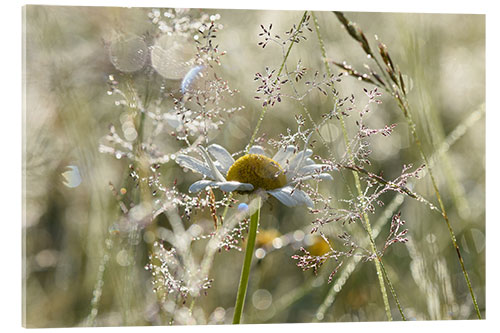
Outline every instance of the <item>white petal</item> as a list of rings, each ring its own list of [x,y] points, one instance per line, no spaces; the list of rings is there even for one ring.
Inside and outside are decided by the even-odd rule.
[[[303,176],[320,171],[328,170],[329,169],[329,165],[325,164],[309,164],[311,165],[306,165],[301,167],[297,172],[297,174]]]
[[[286,168],[286,172],[287,180],[289,181],[298,176],[298,170],[304,166],[306,161],[307,161],[308,157],[312,155],[312,150],[308,149],[305,151],[301,151],[293,157],[291,159],[287,167]]]
[[[313,133],[314,132],[311,132],[305,141],[304,145],[304,149],[301,151],[291,160],[287,169],[288,174],[287,175],[287,179],[296,177],[299,169],[306,164],[307,159],[312,155],[312,151],[311,149],[307,149],[308,143]]]
[[[208,186],[212,186],[216,184],[216,182],[209,180],[200,180],[194,183],[189,187],[189,191],[190,193],[194,193],[199,192],[199,191],[204,189]]]
[[[310,158],[307,158],[304,163],[304,165],[309,165],[316,164],[316,162]]]
[[[263,148],[264,147],[258,146],[252,146],[249,150],[248,154],[257,154],[261,155],[266,156],[266,154]]]
[[[214,176],[206,164],[199,160],[193,157],[185,155],[178,155],[176,158],[176,162],[182,167],[188,168],[192,171],[202,174],[209,178],[213,179],[215,178]]]
[[[227,170],[217,161],[215,161],[214,164],[220,173],[224,175],[225,174],[227,174]]]
[[[246,183],[242,183],[235,181],[228,181],[224,182],[217,182],[217,187],[218,187],[223,191],[228,192],[237,191],[235,190],[242,191],[252,191],[254,187],[252,186],[254,185]]]
[[[218,163],[215,165],[219,164],[222,169],[218,169],[225,174],[227,174],[228,169],[233,165],[235,161],[234,159],[231,155],[225,148],[221,146],[216,144],[213,144],[209,146],[208,145],[207,149],[210,154],[215,158]]]
[[[282,148],[278,150],[278,152],[274,155],[272,159],[278,163],[282,168],[286,168],[286,161],[290,159],[290,158],[298,148],[292,145],[290,145],[285,148],[287,149]]]
[[[288,169],[292,171],[296,171],[302,167],[305,163],[308,157],[309,158],[312,154],[312,150],[308,149],[304,151],[301,151],[295,156],[291,159],[289,165]]]
[[[222,182],[226,181],[226,179],[225,178],[217,168],[213,162],[205,149],[201,146],[198,147],[204,158],[206,163],[208,164],[209,169],[212,173],[213,174],[213,178],[212,179]]]
[[[269,191],[268,192],[285,205],[289,207],[293,207],[305,204],[307,206],[312,208],[314,205],[311,199],[306,193],[299,189],[294,189],[290,186],[286,186],[281,188]]]
[[[285,188],[281,188],[273,190],[268,191],[269,195],[270,194],[280,201],[280,202],[289,207],[293,207],[297,205],[297,201],[293,198],[291,196],[289,192],[284,189],[288,188],[290,187],[283,187]]]
[[[313,208],[314,206],[314,204],[309,196],[303,191],[299,189],[295,189],[293,192],[293,194],[291,196],[298,202],[298,206],[299,205],[305,204],[308,207]]]
[[[320,173],[322,174],[310,175],[298,177],[292,180],[292,183],[296,183],[300,181],[306,181],[312,179],[319,179],[317,178],[324,180],[333,180],[333,178],[330,174],[324,173]]]

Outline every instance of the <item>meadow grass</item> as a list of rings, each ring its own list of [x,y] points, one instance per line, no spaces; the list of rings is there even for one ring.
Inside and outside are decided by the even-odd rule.
[[[485,29],[471,30],[470,36],[453,39],[436,18],[416,14],[400,26],[416,29],[411,38],[390,35],[399,14],[256,11],[90,8],[27,6],[27,15],[27,162],[27,234],[26,283],[27,302],[26,327],[209,324],[417,319],[467,319],[484,315],[484,165],[472,167],[463,160],[484,160],[484,86],[480,83],[485,71],[476,71],[463,106],[451,105],[454,119],[443,113],[442,94],[450,92],[447,81],[433,88],[422,68],[433,65],[429,58],[448,59],[429,46],[419,47],[419,34],[445,36],[435,41],[445,53],[448,43],[469,43],[477,59],[469,65],[480,67]],[[270,169],[282,172],[280,186],[248,193],[248,185],[225,180],[228,165],[250,153],[277,159]],[[373,49],[366,34],[349,18],[351,14],[389,42]],[[442,15],[450,23],[477,24],[481,17]],[[82,184],[71,188],[60,177],[77,177],[66,167],[78,167]],[[255,177],[276,177],[255,166]],[[44,66],[34,67],[35,54],[39,54]],[[422,29],[420,19],[433,28]],[[448,235],[439,227],[444,219]],[[93,14],[107,19],[94,21]],[[410,60],[400,55],[415,54]]]

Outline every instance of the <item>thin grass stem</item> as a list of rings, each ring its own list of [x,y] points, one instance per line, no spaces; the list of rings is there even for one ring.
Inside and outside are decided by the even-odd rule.
[[[396,81],[394,85],[387,83],[392,81],[388,76],[389,71],[393,72],[393,68],[384,68],[378,59],[372,53],[368,53],[366,44],[363,49],[375,63],[386,80],[383,88],[390,93],[394,97],[406,120],[418,149],[422,159],[427,166],[428,171],[435,194],[440,207],[441,213],[449,232],[453,247],[455,248],[460,265],[478,318],[481,319],[481,316],[468,274],[466,270],[460,250],[444,204],[428,158],[423,149],[422,144],[416,129],[416,124],[413,119],[410,107],[403,84],[400,79]],[[347,29],[352,28],[352,23],[345,18],[342,13],[333,12],[339,20]],[[387,57],[387,50],[383,55],[381,50],[381,57]],[[369,43],[364,39],[367,45]]]
[[[404,94],[402,94],[396,90],[394,86],[386,87],[386,88],[396,100],[398,105],[402,112],[407,122],[422,159],[427,166],[428,173],[441,211],[441,214],[447,226],[452,244],[455,249],[461,268],[463,274],[477,315],[478,319],[482,319],[480,312],[472,287],[461,253],[460,249],[458,245],[454,231],[452,227],[435,178],[433,172],[433,167],[423,149],[423,147],[416,129],[416,125],[411,114],[411,109],[408,101]],[[377,58],[373,57],[372,58],[383,73],[385,72]]]
[[[403,112],[411,130],[412,134],[420,153],[421,157],[426,165],[428,166],[428,171],[442,214],[442,216],[446,223],[449,232],[453,247],[455,248],[462,272],[464,276],[478,319],[482,318],[472,287],[461,253],[460,249],[458,245],[454,231],[449,220],[447,212],[445,207],[432,170],[432,167],[424,151],[420,140],[416,130],[416,126],[411,115],[409,105],[407,100],[404,102],[398,99],[398,103]]]
[[[249,144],[245,149],[245,153],[249,153],[248,152],[253,142],[255,141],[257,134],[259,130],[268,108],[267,105],[263,107],[256,125],[251,137]],[[285,67],[286,62],[288,58],[292,48],[295,43],[295,39],[292,39],[285,55],[276,76],[275,83],[277,82],[282,72]],[[306,19],[307,17],[307,11],[305,11],[299,23],[298,27],[300,28]]]
[[[440,155],[446,151],[463,136],[472,127],[475,122],[483,117],[485,111],[483,103],[476,110],[471,113],[469,117],[458,125],[443,141],[443,142],[430,158],[431,164],[432,166]],[[375,239],[378,237],[381,228],[385,225],[388,220],[385,216],[392,215],[402,203],[405,197],[401,194],[398,194],[387,207],[381,215],[381,217],[375,224],[373,231],[373,235]],[[342,288],[343,284],[339,284],[339,282],[335,282],[330,289],[325,299],[316,312],[316,320],[320,320],[317,318],[323,318],[326,311],[333,303],[335,299],[335,295],[339,293]],[[347,280],[361,259],[360,257],[352,257],[345,267],[336,281],[347,281]],[[410,253],[414,252],[414,247],[411,246],[411,239],[406,248],[409,248]],[[422,173],[422,176],[426,174],[425,168]],[[410,193],[406,193],[408,196],[413,197]]]
[[[399,301],[391,282],[383,265],[381,258],[378,253],[374,240],[369,218],[366,212],[363,212],[364,227],[369,237],[370,241],[371,249],[378,259],[374,261],[380,286],[387,318],[391,321],[392,317],[384,282],[384,277],[388,283],[392,294],[395,300],[403,320],[406,320]],[[312,13],[313,20],[317,37],[320,45],[321,52],[326,69],[329,76],[331,75],[331,70],[327,60],[326,50],[321,35],[318,21],[316,15]],[[342,114],[340,111],[339,116],[344,140],[349,158],[353,162],[353,155],[349,145],[349,141],[344,119]],[[353,176],[358,194],[361,199],[363,205],[363,192],[361,186],[359,175],[353,170]],[[336,98],[334,101],[335,105],[337,104]]]
[[[336,295],[342,290],[342,288],[361,260],[361,256],[354,256],[349,258],[349,262],[345,265],[345,268],[341,271],[340,275],[333,284],[323,302],[316,312],[315,321],[319,321],[323,320],[325,313],[335,300]],[[403,202],[404,198],[403,194],[398,194],[390,203],[374,224],[373,233],[373,237],[376,239],[380,234],[382,228],[390,219],[389,217],[400,207]]]

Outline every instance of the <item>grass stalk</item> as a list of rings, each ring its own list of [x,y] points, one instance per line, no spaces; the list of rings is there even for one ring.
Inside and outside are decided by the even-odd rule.
[[[260,196],[257,201],[257,209],[252,215],[250,221],[247,243],[245,251],[245,256],[240,278],[235,307],[233,319],[233,324],[240,324],[247,290],[251,266],[255,245],[257,231],[260,218],[260,209],[261,201]]]
[[[387,318],[390,321],[392,321],[392,317],[386,289],[384,281],[384,276],[388,283],[392,294],[395,299],[402,317],[404,321],[405,318],[398,299],[391,282],[383,265],[375,244],[369,218],[365,211],[363,214],[363,221],[364,227],[369,237],[372,252],[376,255],[377,260],[374,260],[383,300]],[[312,16],[316,33],[320,47],[323,59],[328,75],[331,76],[331,70],[327,60],[326,51],[320,30],[316,15],[312,12]],[[353,155],[349,145],[349,141],[344,119],[341,111],[339,114],[339,118],[342,130],[344,140],[350,161],[353,162]],[[359,176],[357,172],[352,171],[358,195],[361,199],[363,205],[364,204],[363,193]],[[334,100],[335,106],[338,100]]]
[[[402,75],[392,62],[388,53],[385,45],[379,42],[379,47],[380,55],[383,59],[387,67],[385,69],[372,52],[368,42],[362,31],[353,27],[356,25],[351,22],[340,12],[333,12],[344,26],[353,39],[357,40],[361,45],[364,51],[374,62],[379,69],[385,80],[383,86],[371,81],[371,83],[381,87],[391,94],[395,99],[405,118],[422,159],[427,166],[428,171],[431,181],[441,212],[441,214],[447,226],[452,244],[456,251],[459,262],[478,318],[481,319],[481,315],[463,260],[458,244],[445,207],[435,178],[433,173],[433,169],[429,162],[430,162],[425,153],[419,136],[416,129],[416,125],[411,114],[411,109],[407,98]]]
[[[433,165],[437,159],[457,141],[464,136],[468,129],[470,129],[477,120],[481,119],[484,115],[484,104],[481,104],[476,110],[471,113],[469,117],[458,125],[443,141],[443,142],[430,158],[431,165]],[[393,214],[402,203],[404,198],[402,194],[398,194],[387,207],[373,228],[373,235],[375,239],[379,236],[380,230],[387,222],[387,218],[383,218],[389,214]],[[316,320],[321,321],[317,318],[323,318],[326,311],[334,302],[336,294],[338,294],[343,285],[338,282],[335,282],[330,289],[327,296],[322,304],[316,312]],[[361,259],[360,257],[352,257],[349,262],[345,265],[346,268],[340,273],[340,277],[336,281],[346,281],[359,263]],[[414,197],[412,193],[404,193],[412,198]],[[422,176],[427,172],[424,168]],[[352,265],[352,269],[348,268]]]
[[[422,117],[426,127],[428,136],[432,144],[442,144],[445,140],[446,135],[442,121],[438,114],[438,110],[431,96],[430,89],[432,85],[429,77],[425,76],[422,71],[418,69],[419,58],[425,57],[421,53],[423,48],[420,48],[417,41],[412,44],[409,40],[415,40],[415,38],[409,38],[407,47],[409,51],[409,59],[411,66],[415,69],[412,75],[416,81],[421,83],[417,87],[418,98],[421,102]],[[441,162],[441,167],[449,187],[452,198],[461,218],[466,221],[470,216],[470,205],[463,186],[459,180],[455,170],[452,166],[452,162],[448,153],[444,152],[439,158]]]
[[[252,144],[255,140],[258,132],[259,130],[268,108],[267,105],[263,107],[256,125],[251,137],[249,144],[245,149],[245,153],[249,153],[248,152]],[[292,39],[285,55],[276,76],[275,84],[277,82],[282,72],[285,67],[286,62],[288,58],[292,48],[295,43],[295,39]],[[298,27],[300,28],[306,19],[307,17],[307,11],[305,11],[299,23]]]
[[[278,314],[282,313],[286,309],[309,293],[314,289],[322,285],[330,273],[326,270],[320,270],[319,276],[312,277],[304,282],[301,286],[287,293],[277,300],[274,304],[275,312],[264,314],[263,322],[268,322]],[[327,295],[321,305],[316,312],[313,322],[318,322],[324,320],[324,314],[333,303],[336,296],[354,271],[361,260],[361,256],[354,256],[347,259],[347,262],[343,265],[343,269],[337,274],[339,274],[330,288]],[[389,217],[393,215],[403,202],[404,196],[398,193],[386,207],[381,215],[374,224],[373,231],[373,236],[376,240],[380,234],[382,227],[384,227],[390,219]]]
[[[469,291],[478,319],[482,318],[472,287],[461,253],[460,249],[458,245],[454,231],[449,220],[447,212],[445,207],[433,173],[433,169],[424,151],[420,140],[416,130],[416,126],[412,118],[409,105],[406,99],[404,101],[398,98],[398,103],[407,121],[412,133],[412,135],[419,150],[421,157],[426,165],[428,166],[428,171],[434,191],[440,207],[442,216],[445,222],[449,232],[453,247],[454,247]]]
[[[341,291],[344,285],[350,276],[354,271],[361,260],[361,256],[354,256],[348,259],[350,260],[345,264],[345,268],[339,273],[340,275],[333,284],[323,302],[316,312],[315,321],[322,321],[327,310],[333,303],[337,294]],[[386,225],[390,218],[402,204],[404,199],[403,194],[397,194],[374,224],[373,233],[373,237],[376,239],[380,234],[382,228]]]
[[[435,178],[433,172],[433,167],[424,150],[419,136],[416,129],[416,124],[413,119],[410,106],[408,100],[404,91],[398,92],[394,86],[386,87],[386,88],[396,100],[398,105],[404,116],[408,124],[410,131],[419,151],[419,153],[427,168],[431,181],[441,212],[441,214],[445,222],[450,235],[450,239],[455,250],[471,297],[478,319],[482,319],[480,312],[472,287],[461,253],[460,249],[458,245],[454,231],[452,227]],[[379,61],[375,57],[371,57],[375,62],[381,71],[385,72]]]

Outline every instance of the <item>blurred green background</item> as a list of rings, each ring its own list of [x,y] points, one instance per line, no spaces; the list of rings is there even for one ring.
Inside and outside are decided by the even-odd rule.
[[[119,125],[120,111],[115,104],[116,97],[107,94],[109,73],[119,81],[131,80],[140,92],[146,84],[179,90],[180,80],[164,80],[158,75],[145,75],[152,71],[149,58],[141,71],[121,74],[110,61],[109,45],[117,36],[140,35],[149,46],[158,30],[147,17],[151,9],[131,8],[27,6],[25,12],[25,95],[26,99],[24,141],[25,210],[24,215],[24,320],[27,327],[61,327],[86,325],[96,283],[102,281],[102,296],[96,321],[99,326],[134,325],[164,325],[151,285],[151,274],[143,268],[148,259],[148,239],[141,238],[135,243],[126,237],[117,237],[113,242],[102,280],[98,279],[108,237],[108,230],[119,217],[119,209],[108,184],[120,184],[127,171],[128,161],[99,153],[98,148],[110,124]],[[435,157],[434,171],[482,313],[485,307],[485,17],[481,15],[345,13],[348,18],[358,23],[372,43],[375,35],[388,46],[392,58],[410,83],[409,98],[426,155]],[[326,278],[336,264],[330,261],[321,268],[317,280],[311,271],[302,272],[289,257],[297,252],[297,247],[287,246],[269,253],[253,267],[243,321],[248,323],[334,321],[385,321],[384,309],[373,263],[360,262],[336,291],[335,300],[321,317],[316,313],[336,281],[327,285]],[[391,192],[382,197],[387,206],[392,202],[393,213],[401,211],[412,241],[409,245],[396,244],[387,251],[384,262],[408,318],[419,320],[475,318],[474,309],[446,225],[438,213],[408,197],[402,203]],[[230,118],[223,129],[212,134],[213,142],[222,144],[231,152],[241,151],[248,143],[261,109],[261,102],[254,99],[257,84],[254,80],[255,73],[279,67],[283,58],[280,48],[270,44],[264,51],[259,45],[260,25],[273,24],[273,32],[281,35],[300,20],[303,12],[269,11],[205,10],[210,14],[219,14],[224,28],[217,33],[219,48],[227,52],[216,72],[240,92],[224,102],[228,105],[246,107]],[[384,93],[381,106],[373,107],[366,121],[375,128],[394,123],[398,125],[391,136],[373,139],[370,170],[391,179],[399,175],[403,164],[423,164],[401,112],[391,97]],[[211,273],[215,283],[197,302],[197,323],[230,323],[243,256],[239,251],[217,253]],[[331,12],[316,12],[329,59],[348,62],[361,70],[368,60],[357,43],[350,38]],[[288,209],[275,201],[263,207],[260,231],[277,229],[283,235],[301,230],[308,235],[313,217],[303,208]],[[294,116],[303,113],[298,101],[286,99],[268,111],[260,132],[267,140],[296,127]],[[288,61],[289,68],[294,69],[299,58],[310,73],[326,71],[315,33],[306,32],[307,39],[294,46]],[[183,172],[172,160],[161,166],[164,184],[171,184],[176,179],[183,192],[199,176]],[[332,108],[331,100],[314,90],[303,101],[317,122]],[[363,89],[371,86],[345,77],[338,86],[341,96],[356,95],[360,108],[365,104]],[[350,199],[345,183],[352,181],[347,173],[343,177],[334,174],[334,185],[322,184],[322,188],[336,198]],[[334,149],[343,152],[341,130],[334,121],[322,130]],[[78,165],[83,182],[73,189],[65,185],[63,175],[69,165]],[[390,217],[382,206],[371,216],[372,221],[385,221],[377,244],[381,247],[388,232]],[[435,195],[427,175],[415,183],[414,190],[435,204]],[[207,214],[185,224],[199,223],[208,233],[211,221]],[[166,138],[162,148],[167,152],[176,152],[180,145]],[[134,262],[120,260],[127,251],[133,251]],[[326,157],[326,150],[318,143],[314,153]],[[164,217],[156,222],[163,228],[170,227]],[[393,317],[400,318],[391,298]],[[198,9],[192,9],[188,15],[201,15]],[[303,244],[311,244],[307,236]],[[445,143],[454,138],[451,146]]]

